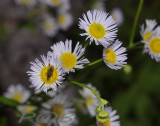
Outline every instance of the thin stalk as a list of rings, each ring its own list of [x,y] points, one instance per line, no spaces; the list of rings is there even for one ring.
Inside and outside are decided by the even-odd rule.
[[[74,81],[69,81],[70,83],[76,85],[80,87],[84,87],[90,89],[88,90],[92,91],[93,94],[98,98],[100,106],[101,106],[102,110],[104,110],[104,106],[103,106],[101,98],[96,91],[91,88],[88,86],[78,82]]]
[[[103,59],[101,58],[97,60],[86,65],[85,67],[91,66],[103,61]]]
[[[133,44],[135,33],[136,28],[138,19],[139,19],[139,17],[143,4],[143,0],[140,0],[140,1],[136,15],[134,22],[134,23],[131,34],[130,39],[129,43],[130,41],[129,46],[130,47],[134,46],[133,45]]]

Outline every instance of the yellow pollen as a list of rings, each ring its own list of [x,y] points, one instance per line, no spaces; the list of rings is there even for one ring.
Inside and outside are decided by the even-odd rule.
[[[22,0],[22,2],[24,5],[28,5],[30,2],[30,0]]]
[[[26,105],[24,109],[25,112],[32,112],[36,109],[34,107],[30,105]]]
[[[56,113],[59,120],[60,117],[61,118],[64,112],[64,110],[63,106],[59,104],[55,104],[51,109],[51,111]]]
[[[72,53],[65,53],[61,55],[59,59],[60,60],[62,60],[62,64],[65,69],[70,69],[76,66],[77,62],[77,60],[76,56]]]
[[[47,30],[50,30],[52,27],[52,22],[48,20],[46,20],[44,24],[44,28]]]
[[[114,51],[110,49],[111,50],[108,50],[105,52],[106,56],[104,57],[108,58],[106,60],[107,63],[115,63],[116,61],[116,57],[117,57]]]
[[[85,97],[85,102],[87,106],[89,106],[93,105],[93,98],[91,96],[87,95]]]
[[[55,4],[59,3],[59,0],[51,0],[51,3],[55,3]]]
[[[58,77],[58,72],[54,66],[48,66],[44,67],[41,71],[40,76],[42,81],[46,84],[52,84],[57,81]]]
[[[20,102],[21,104],[22,100],[22,94],[18,93],[14,93],[16,94],[13,94],[12,98],[18,102]]]
[[[97,39],[101,39],[104,38],[104,37],[106,33],[105,27],[102,25],[98,23],[92,23],[89,27],[89,34],[95,38]]]
[[[155,53],[160,53],[160,39],[159,38],[155,38],[153,39],[149,42],[149,46],[151,50]]]
[[[101,126],[110,126],[110,121],[106,121],[108,122],[101,124]]]
[[[143,39],[144,41],[149,42],[149,38],[152,36],[152,32],[147,32],[149,33],[144,34]]]
[[[60,24],[64,24],[66,20],[66,16],[65,15],[61,15],[58,17],[58,21]]]

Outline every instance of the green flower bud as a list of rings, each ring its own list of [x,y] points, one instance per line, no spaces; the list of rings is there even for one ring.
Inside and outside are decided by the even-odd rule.
[[[96,118],[98,122],[103,124],[104,123],[108,121],[109,121],[109,115],[106,111],[102,111],[98,113],[96,117]]]

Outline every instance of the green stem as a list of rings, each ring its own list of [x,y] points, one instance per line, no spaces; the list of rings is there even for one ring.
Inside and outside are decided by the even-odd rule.
[[[97,92],[88,86],[78,82],[74,81],[68,81],[72,84],[74,84],[80,86],[78,87],[83,87],[87,88],[92,91],[93,94],[98,98],[99,102],[100,105],[102,110],[104,110],[104,107],[102,103],[101,97],[99,96]]]
[[[91,66],[103,61],[103,59],[101,58],[93,62],[86,65],[85,67]]]
[[[143,5],[143,0],[140,0],[139,7],[138,8],[134,22],[133,29],[132,27],[132,32],[130,38],[130,42],[129,40],[130,44],[129,42],[129,47],[132,47],[133,46],[133,42],[135,34],[136,26],[137,26],[137,22],[139,18],[140,13]]]

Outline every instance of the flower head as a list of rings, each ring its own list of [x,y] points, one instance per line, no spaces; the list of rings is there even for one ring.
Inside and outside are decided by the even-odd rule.
[[[84,64],[89,63],[88,59],[87,59],[83,57],[82,56],[84,55],[85,49],[83,48],[82,47],[79,43],[79,41],[76,45],[74,50],[72,52],[72,40],[65,40],[67,41],[63,42],[62,41],[58,43],[53,45],[51,48],[53,51],[53,53],[49,52],[50,55],[53,55],[59,59],[57,60],[62,60],[62,65],[65,69],[65,72],[71,72],[69,71],[74,72],[75,70],[75,68],[79,68],[82,69]]]
[[[59,27],[63,30],[67,30],[68,28],[68,26],[69,28],[72,23],[73,21],[72,15],[69,13],[65,12],[61,13],[63,12],[60,12],[57,18],[57,20]]]
[[[128,58],[127,57],[126,55],[128,54],[125,54],[126,50],[127,49],[123,47],[119,47],[122,45],[122,42],[121,42],[117,40],[116,39],[115,43],[114,43],[108,47],[106,48],[104,48],[103,53],[103,59],[106,65],[112,69],[113,69],[117,70],[122,68],[125,64],[128,64],[124,61]]]
[[[20,105],[22,106],[18,106],[18,110],[23,113],[27,113],[35,111],[35,110],[38,108],[32,105]]]
[[[81,95],[84,99],[84,103],[88,110],[91,116],[96,116],[96,108],[98,107],[99,103],[98,99],[97,98],[89,89],[85,88],[83,88],[83,89],[79,91]],[[91,87],[93,89],[98,93],[97,89],[90,84],[87,84],[87,86]]]
[[[117,35],[117,27],[116,23],[112,17],[107,15],[109,14],[103,11],[97,10],[90,10],[92,11],[88,11],[87,14],[83,14],[83,18],[85,19],[80,19],[79,25],[80,29],[82,29],[86,31],[87,32],[79,35],[83,36],[87,36],[86,40],[89,39],[90,39],[90,45],[94,40],[96,45],[102,44],[104,46],[108,46],[110,43],[110,41],[113,41]]]
[[[60,94],[61,95],[57,95],[55,98],[50,100],[43,104],[44,110],[41,111],[41,113],[43,113],[50,112],[51,114],[54,113],[56,114],[53,116],[50,117],[52,118],[56,118],[54,119],[58,120],[59,125],[61,126],[65,125],[70,124],[72,123],[75,117],[75,111],[72,107],[72,103],[69,102],[67,96],[68,95],[64,95]],[[69,119],[68,120],[67,122],[67,117],[68,118],[71,118]]]
[[[55,35],[56,35],[58,28],[56,21],[53,17],[50,16],[52,15],[46,14],[43,15],[43,19],[42,28],[44,33],[49,36],[52,37]]]
[[[118,115],[115,115],[117,111],[115,110],[112,111],[112,107],[105,107],[105,111],[109,114],[109,120],[107,122],[103,123],[98,123],[98,126],[120,126],[120,122],[116,120],[120,118],[119,117]]]
[[[112,16],[114,20],[115,20],[119,27],[121,24],[122,24],[124,19],[122,11],[118,8],[116,8],[112,10],[111,13]]]
[[[61,62],[60,62],[55,58],[52,56],[52,57],[48,55],[47,56],[46,58],[43,54],[41,57],[42,58],[42,62],[36,58],[34,62],[31,62],[31,66],[30,69],[32,70],[27,72],[30,78],[30,80],[32,84],[32,86],[33,84],[35,88],[36,86],[36,90],[38,90],[40,89],[47,93],[47,90],[50,89],[56,90],[57,89],[57,85],[59,85],[61,84],[63,79],[64,79],[63,76],[63,70],[61,66]]]
[[[158,27],[156,27],[157,23],[155,20],[146,20],[146,28],[144,24],[141,26],[141,31],[140,32],[143,39],[143,41],[141,42],[146,43],[150,41],[148,40],[152,37],[150,36],[157,34],[158,32],[160,36],[160,26]]]
[[[7,92],[3,94],[5,95],[4,96],[12,99],[18,101],[16,102],[23,103],[27,101],[27,100],[30,96],[30,91],[26,90],[22,85],[18,84],[16,85],[12,85],[9,87]]]
[[[30,7],[35,5],[36,4],[36,0],[16,0],[16,3],[22,5]]]

